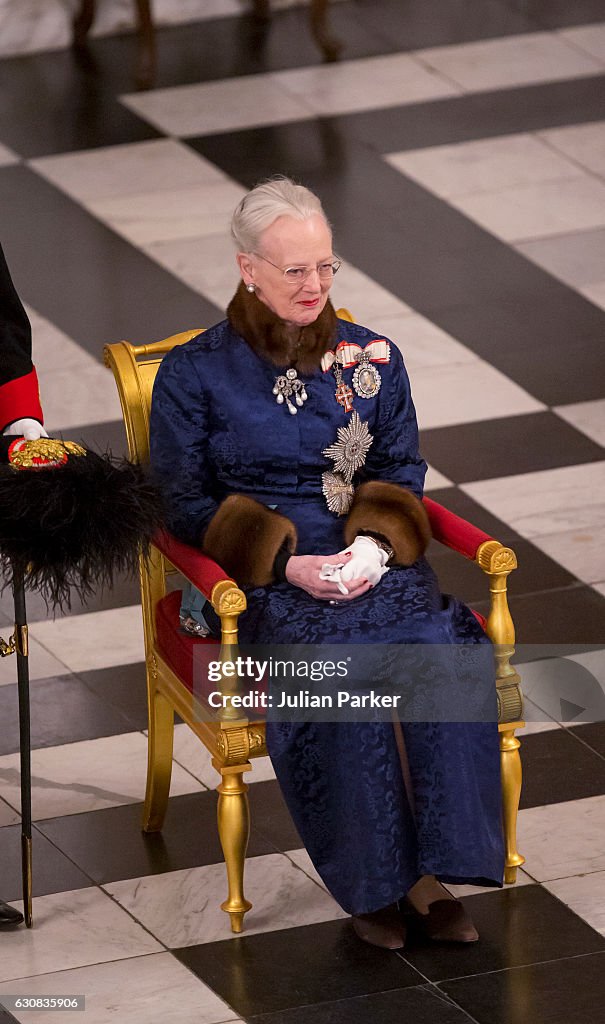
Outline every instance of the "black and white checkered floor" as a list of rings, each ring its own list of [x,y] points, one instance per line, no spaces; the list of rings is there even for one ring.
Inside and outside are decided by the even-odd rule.
[[[123,338],[144,342],[219,320],[236,283],[227,217],[246,186],[273,172],[292,173],[321,194],[335,229],[336,249],[346,262],[334,286],[335,301],[400,344],[411,375],[432,496],[515,548],[521,566],[511,579],[512,607],[521,644],[565,645],[574,679],[605,685],[605,61],[602,0],[343,0],[333,6],[332,25],[346,46],[340,64],[320,65],[302,9],[281,10],[262,30],[246,16],[228,16],[161,29],[157,88],[133,92],[133,38],[96,39],[86,60],[62,49],[0,60],[0,238],[34,326],[34,345],[50,431],[119,451],[125,445],[113,380],[101,364],[102,345]],[[219,904],[224,895],[224,870],[216,833],[216,776],[199,742],[178,724],[170,811],[163,835],[143,836],[138,829],[146,766],[146,716],[137,584],[126,581],[70,616],[48,621],[39,598],[30,596],[32,682],[35,928],[0,934],[0,993],[86,993],[86,1024],[116,1021],[283,1024],[465,1024],[594,1024],[603,1019],[605,955],[605,726],[571,693],[566,705],[529,706],[518,842],[527,862],[516,886],[500,891],[463,890],[483,940],[469,950],[412,945],[401,956],[363,946],[318,880],[285,809],[268,760],[255,764],[250,789],[253,824],[247,869],[247,892],[254,904],[243,937],[232,938]],[[18,745],[14,664],[0,664],[0,897],[19,900]],[[433,552],[442,584],[484,611],[487,597],[480,575],[449,552]],[[0,606],[0,632],[10,630],[11,608],[5,595]],[[16,1011],[17,1019],[38,1024],[41,1013]]]

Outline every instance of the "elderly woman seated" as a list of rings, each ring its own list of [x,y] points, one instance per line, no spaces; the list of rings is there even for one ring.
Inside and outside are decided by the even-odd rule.
[[[423,556],[430,532],[421,499],[426,466],[419,453],[416,418],[404,362],[396,345],[370,329],[337,319],[328,295],[340,263],[334,253],[331,230],[318,197],[288,179],[276,177],[253,188],[235,210],[232,225],[241,280],[223,321],[166,356],[159,371],[153,396],[151,426],[152,461],[168,501],[170,529],[184,541],[201,547],[246,589],[249,610],[241,618],[242,642],[295,644],[452,645],[469,652],[488,641],[472,612],[457,600],[441,594],[434,573]],[[475,681],[492,712],[487,721],[267,721],[267,745],[283,794],[315,867],[333,896],[353,918],[354,931],[365,941],[390,948],[403,948],[410,913],[429,939],[471,942],[479,937],[465,909],[441,882],[501,885],[504,862],[494,680],[486,671]],[[450,658],[452,678],[462,659]]]

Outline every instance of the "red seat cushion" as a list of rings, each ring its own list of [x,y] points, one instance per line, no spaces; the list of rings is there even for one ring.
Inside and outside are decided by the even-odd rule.
[[[181,591],[174,591],[160,600],[156,608],[156,625],[158,645],[162,655],[171,668],[189,690],[193,691],[194,650],[201,645],[219,647],[219,641],[214,638],[196,638],[182,631],[179,624],[179,614],[181,602]],[[217,690],[217,683],[210,682],[202,668],[206,659],[200,658],[196,675],[196,696],[207,699],[210,692]],[[484,630],[486,626],[485,617],[473,610],[473,614]],[[255,708],[256,715],[263,715],[263,709]],[[209,657],[213,660],[212,655],[208,652]]]
[[[171,593],[160,600],[156,607],[156,625],[158,646],[163,657],[175,673],[189,690],[193,691],[193,656],[194,648],[200,645],[219,647],[219,641],[214,638],[193,637],[181,630],[179,623],[179,613],[181,604],[182,592],[178,590]],[[202,679],[196,679],[196,695],[207,697],[209,692],[216,688],[216,684],[209,683],[205,686],[200,686]]]

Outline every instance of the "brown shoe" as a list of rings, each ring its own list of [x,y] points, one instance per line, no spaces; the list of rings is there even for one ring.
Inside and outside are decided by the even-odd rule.
[[[392,904],[375,912],[351,917],[353,927],[358,937],[364,941],[375,946],[393,950],[404,948],[406,937],[406,927],[396,904]]]
[[[469,943],[476,942],[479,936],[470,916],[460,901],[455,899],[440,899],[430,903],[427,913],[423,914],[414,910],[415,920],[426,937],[434,941]]]

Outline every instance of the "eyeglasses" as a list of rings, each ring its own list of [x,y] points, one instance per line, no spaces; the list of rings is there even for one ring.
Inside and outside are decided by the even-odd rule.
[[[315,270],[321,280],[327,280],[332,279],[339,269],[342,263],[341,259],[335,258],[333,260],[318,264],[314,267],[300,266],[294,266],[283,268],[278,266],[267,258],[258,253],[253,254],[281,272],[285,280],[290,284],[300,284],[306,280]]]

